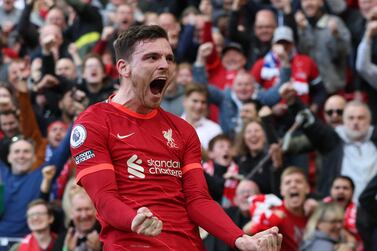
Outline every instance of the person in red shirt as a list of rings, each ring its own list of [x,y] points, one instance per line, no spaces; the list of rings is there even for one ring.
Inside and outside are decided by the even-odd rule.
[[[281,249],[283,251],[297,251],[302,240],[304,231],[308,218],[305,214],[304,209],[304,203],[309,191],[309,186],[304,171],[296,167],[289,167],[282,173],[281,180],[281,195],[284,197],[282,202],[275,196],[258,195],[257,199],[253,197],[251,201],[259,204],[259,209],[251,202],[252,216],[252,220],[244,228],[245,232],[252,234],[267,229],[272,226],[278,226],[284,237]]]
[[[316,64],[311,58],[305,55],[297,53],[294,42],[293,31],[288,26],[281,26],[276,29],[273,37],[271,50],[262,58],[256,61],[250,72],[254,77],[255,79],[263,88],[268,89],[279,83],[280,73],[280,67],[291,67],[291,82],[293,87],[303,103],[310,105],[310,107],[313,112],[317,112],[324,102],[327,94],[325,89]]]
[[[205,250],[198,232],[198,225],[233,247],[243,250],[261,250],[276,251],[280,249],[282,237],[276,227],[252,236],[245,235],[226,215],[219,205],[210,198],[202,169],[200,143],[194,129],[185,121],[161,109],[160,104],[166,90],[173,78],[175,69],[174,56],[166,33],[161,27],[154,25],[148,26],[143,25],[132,27],[120,35],[114,44],[116,53],[117,69],[120,75],[120,90],[105,102],[93,105],[79,116],[75,123],[71,136],[71,149],[74,161],[77,166],[77,182],[84,187],[93,201],[97,211],[97,217],[102,226],[100,237],[104,244],[104,250]]]
[[[323,199],[324,202],[328,203],[336,201],[344,210],[344,220],[343,225],[344,229],[350,233],[355,237],[357,242],[355,250],[362,251],[363,249],[363,245],[361,237],[358,232],[356,225],[357,206],[355,202],[352,201],[355,186],[353,180],[349,177],[340,175],[335,178],[332,184],[330,192],[330,196]]]
[[[41,251],[43,250],[48,251],[52,251],[54,247],[57,235],[51,231],[50,227],[54,220],[52,209],[48,204],[48,203],[41,199],[36,199],[29,203],[26,216],[28,226],[31,231],[22,241],[17,249],[19,251]]]

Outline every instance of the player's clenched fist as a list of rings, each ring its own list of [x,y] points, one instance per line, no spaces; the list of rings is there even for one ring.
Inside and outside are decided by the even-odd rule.
[[[146,207],[142,207],[137,210],[137,214],[134,218],[131,225],[131,230],[134,232],[148,236],[156,236],[160,234],[162,230],[163,224],[161,220],[160,220],[155,216],[153,216],[153,213]]]
[[[279,251],[281,246],[282,240],[282,235],[277,232],[279,231],[277,227],[274,227],[269,229],[262,232],[260,232],[252,236],[244,235],[241,237],[237,238],[235,244],[238,249],[244,251]]]

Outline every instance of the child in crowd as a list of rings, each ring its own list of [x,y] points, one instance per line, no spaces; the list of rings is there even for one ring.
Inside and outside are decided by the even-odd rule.
[[[231,150],[232,146],[232,142],[230,138],[224,134],[221,134],[214,137],[209,143],[208,150],[208,154],[209,160],[203,164],[205,175],[210,193],[213,199],[221,204],[225,209],[233,205],[233,199],[235,195],[236,188],[239,181],[242,177],[239,173],[239,168],[233,160]]]

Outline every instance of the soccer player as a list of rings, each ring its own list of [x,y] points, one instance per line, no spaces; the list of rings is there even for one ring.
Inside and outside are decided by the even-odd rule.
[[[229,219],[221,208],[209,196],[201,164],[201,156],[200,143],[194,129],[188,123],[172,114],[166,112],[159,107],[164,94],[173,77],[175,69],[174,56],[165,31],[159,26],[133,26],[120,35],[114,44],[116,53],[116,66],[120,76],[120,88],[116,95],[110,96],[107,102],[95,104],[78,117],[71,136],[71,147],[73,159],[77,166],[77,182],[85,188],[95,205],[102,228],[100,236],[104,244],[104,250],[205,250],[198,233],[198,225],[233,247],[243,250],[263,250],[276,251],[280,249],[282,236],[275,227],[251,237],[246,235]]]

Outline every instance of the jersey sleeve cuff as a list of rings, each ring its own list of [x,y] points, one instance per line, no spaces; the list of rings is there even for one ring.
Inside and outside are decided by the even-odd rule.
[[[89,167],[82,170],[77,173],[76,178],[76,183],[79,184],[80,180],[85,176],[89,174],[91,174],[99,171],[106,170],[110,170],[114,171],[114,168],[112,164],[104,163],[102,164],[100,164]]]
[[[199,163],[190,163],[192,164],[185,165],[182,169],[182,173],[184,174],[189,171],[193,169],[202,169],[202,165]]]

